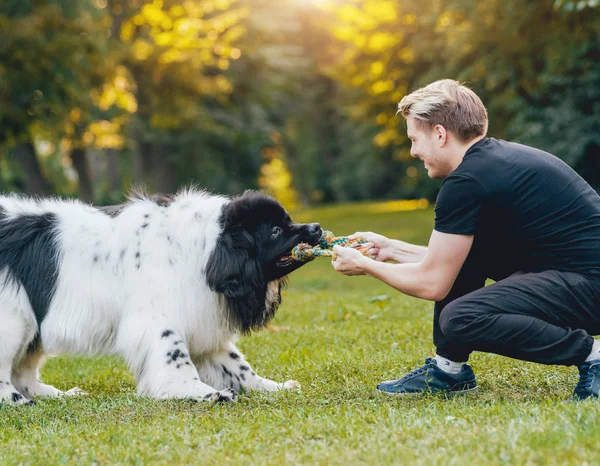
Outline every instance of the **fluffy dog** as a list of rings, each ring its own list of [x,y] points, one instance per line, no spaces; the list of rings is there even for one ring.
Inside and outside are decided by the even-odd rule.
[[[135,377],[139,394],[155,398],[179,398],[210,401],[234,401],[240,389],[274,390],[297,387],[296,382],[277,383],[256,375],[234,344],[237,335],[261,328],[272,318],[281,301],[281,289],[285,276],[303,264],[285,259],[291,248],[302,242],[316,245],[322,234],[319,224],[294,224],[283,207],[271,197],[251,191],[233,199],[194,190],[185,190],[172,197],[137,196],[120,206],[97,208],[72,200],[34,199],[13,195],[0,197],[0,400],[24,405],[37,396],[57,396],[81,393],[77,388],[64,393],[39,381],[38,369],[46,353],[95,355],[115,353],[122,355]]]

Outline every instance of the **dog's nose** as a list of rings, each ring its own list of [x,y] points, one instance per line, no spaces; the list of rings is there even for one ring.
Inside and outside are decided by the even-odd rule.
[[[322,233],[320,232],[322,231],[319,223],[312,223],[308,225],[308,228],[309,234],[314,235]]]

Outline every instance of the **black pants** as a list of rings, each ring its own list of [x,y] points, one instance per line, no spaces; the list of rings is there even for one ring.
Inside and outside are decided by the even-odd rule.
[[[488,268],[473,250],[467,259],[448,296],[442,301],[435,303],[433,337],[437,353],[441,356],[457,362],[466,361],[472,351],[490,352],[513,358],[546,364],[569,365],[581,365],[590,353],[594,341],[591,335],[600,335],[600,279],[576,273],[550,270],[534,273],[521,273],[496,261]],[[497,281],[484,288],[487,277]]]

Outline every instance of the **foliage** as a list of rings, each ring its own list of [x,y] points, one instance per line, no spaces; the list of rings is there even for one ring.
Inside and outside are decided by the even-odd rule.
[[[598,127],[598,56],[598,28],[600,13],[597,2],[533,2],[503,1],[473,2],[461,0],[442,2],[431,0],[416,3],[372,0],[359,0],[341,5],[332,1],[327,8],[336,19],[331,30],[341,45],[340,60],[333,75],[360,91],[356,114],[358,119],[374,118],[380,129],[373,141],[376,147],[388,148],[385,165],[390,166],[393,159],[408,160],[408,146],[402,125],[394,115],[394,105],[405,94],[436,79],[451,77],[467,83],[481,96],[490,114],[490,135],[499,138],[511,138],[549,150],[575,166],[594,151],[600,141]],[[411,185],[411,176],[403,176],[397,184]],[[413,177],[423,178],[420,166],[416,172],[411,170]],[[427,186],[421,179],[418,186],[422,189]]]
[[[0,29],[3,33],[0,46],[0,142],[15,142],[27,139],[29,131],[48,132],[61,131],[73,108],[90,110],[92,104],[89,93],[90,89],[100,85],[107,75],[105,42],[102,33],[103,16],[97,9],[84,2],[69,0],[5,0],[0,5]]]
[[[546,0],[538,2],[461,0],[409,2],[402,0],[200,0],[192,2],[185,0],[5,0],[0,6],[0,162],[2,185],[6,190],[49,189],[59,194],[87,196],[101,202],[116,200],[132,184],[144,184],[152,191],[173,191],[183,184],[196,183],[210,190],[233,193],[265,185],[264,171],[282,174],[276,185],[290,175],[283,195],[302,204],[388,198],[434,198],[440,183],[430,180],[421,164],[409,156],[403,118],[396,115],[396,104],[405,94],[436,79],[449,76],[469,84],[484,99],[490,113],[490,135],[541,147],[564,159],[599,188],[597,155],[600,144],[599,115],[600,6],[596,0]],[[276,162],[263,154],[277,152]],[[272,134],[282,136],[275,144]]]

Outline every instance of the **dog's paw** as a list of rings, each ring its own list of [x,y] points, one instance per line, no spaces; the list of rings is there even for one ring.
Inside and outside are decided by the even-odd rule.
[[[34,405],[35,401],[27,398],[15,391],[5,395],[0,396],[0,405],[5,403],[15,405]]]
[[[292,380],[287,380],[283,385],[283,389],[286,390],[300,390],[301,388],[301,386],[299,382]]]
[[[237,402],[237,394],[232,388],[227,388],[219,391],[212,392],[204,396],[203,400],[210,402]]]

